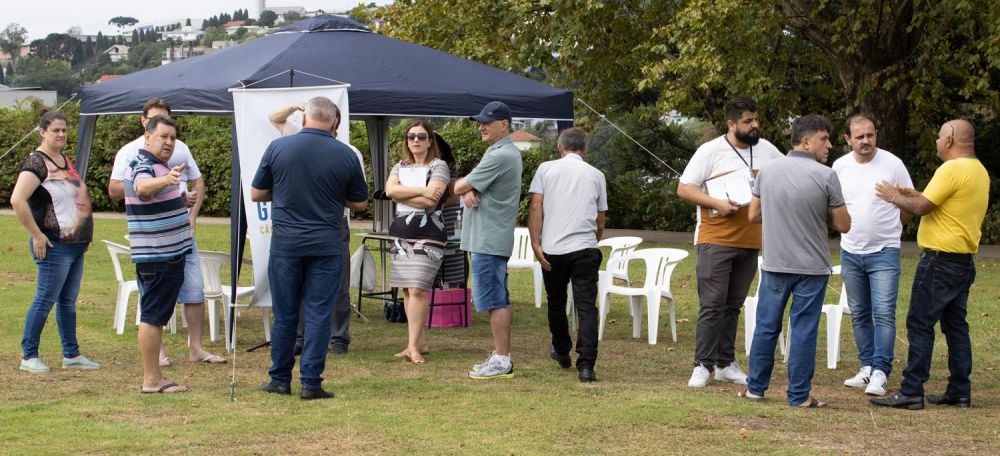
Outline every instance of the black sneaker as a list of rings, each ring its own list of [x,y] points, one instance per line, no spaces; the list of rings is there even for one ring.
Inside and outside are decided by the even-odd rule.
[[[271,393],[285,395],[290,395],[290,387],[286,385],[277,384],[273,382],[265,382],[260,385],[260,390],[267,393]]]
[[[550,344],[549,351],[549,355],[553,360],[557,361],[560,367],[565,369],[572,367],[572,360],[569,354],[561,355],[557,353],[553,345]]]
[[[328,392],[322,389],[322,387],[314,388],[303,387],[300,396],[301,400],[328,399],[332,398],[335,396],[333,392]]]
[[[349,352],[348,346],[340,344],[331,344],[330,350],[333,355],[343,355]]]

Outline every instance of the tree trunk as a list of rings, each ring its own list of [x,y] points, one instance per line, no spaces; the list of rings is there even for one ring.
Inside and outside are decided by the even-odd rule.
[[[914,9],[913,0],[888,0],[880,2],[870,11],[859,11],[855,1],[826,2],[824,11],[814,11],[815,2],[808,0],[781,0],[780,5],[783,11],[787,29],[808,41],[828,57],[844,88],[845,114],[850,115],[859,111],[866,111],[874,115],[878,128],[878,146],[894,153],[906,162],[913,158],[918,148],[913,144],[907,144],[909,120],[909,105],[907,99],[914,83],[906,61],[921,41],[920,27],[912,27]],[[871,14],[857,19],[865,28],[865,33],[856,36],[843,29],[845,25],[836,23],[839,16],[853,11],[856,15]]]

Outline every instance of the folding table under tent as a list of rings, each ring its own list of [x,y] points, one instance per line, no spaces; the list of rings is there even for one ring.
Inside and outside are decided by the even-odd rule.
[[[374,187],[379,191],[388,175],[389,119],[393,117],[465,117],[477,114],[488,101],[501,100],[509,106],[514,117],[556,120],[562,129],[574,119],[572,92],[552,87],[533,80],[436,50],[375,33],[352,19],[334,16],[319,16],[298,22],[269,35],[232,47],[82,88],[79,126],[75,166],[85,180],[97,118],[103,115],[138,114],[147,99],[159,97],[168,100],[175,114],[233,116],[233,100],[229,89],[247,86],[259,88],[323,86],[335,81],[349,83],[350,120],[365,120],[369,140]],[[241,195],[239,155],[234,122],[232,143],[231,214],[231,270],[235,272],[242,258],[246,224],[245,209]],[[374,206],[374,226],[377,232],[387,227],[392,218],[390,201],[376,200]],[[234,296],[239,274],[233,273],[230,285]]]

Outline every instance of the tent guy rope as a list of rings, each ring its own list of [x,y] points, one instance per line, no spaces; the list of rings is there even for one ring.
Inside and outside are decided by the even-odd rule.
[[[4,158],[33,133],[36,132],[41,132],[40,128],[36,126],[25,134],[25,135],[0,156],[0,161]],[[69,99],[68,99],[55,109],[55,111],[60,111],[66,104],[75,99],[78,93],[73,93]]]

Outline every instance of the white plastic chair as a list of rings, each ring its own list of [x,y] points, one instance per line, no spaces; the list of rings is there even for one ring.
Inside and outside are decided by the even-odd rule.
[[[827,359],[827,369],[836,369],[840,355],[840,342],[841,326],[844,314],[850,314],[847,297],[846,289],[846,285],[842,285],[837,304],[823,304],[821,312],[826,315]],[[789,354],[791,335],[791,329],[789,325],[789,330],[785,332],[781,347],[785,362],[787,363]],[[831,275],[841,275],[841,265],[832,266],[832,271]]]
[[[631,260],[644,260],[646,270],[645,279],[642,288],[635,288],[627,286],[611,285],[607,287],[601,300],[601,306],[599,313],[600,322],[598,339],[602,340],[608,304],[607,295],[612,294],[632,297],[645,296],[647,303],[647,318],[648,342],[652,345],[656,344],[657,338],[660,302],[661,297],[667,298],[671,323],[672,340],[676,343],[676,319],[674,302],[670,290],[670,278],[674,269],[678,263],[690,254],[685,250],[665,248],[654,248],[633,251],[627,258]],[[642,312],[637,300],[630,300],[630,305],[632,312],[634,338],[640,338]]]
[[[760,291],[762,274],[761,269],[763,259],[758,255],[757,282],[757,286],[754,295],[745,298],[744,307],[744,326],[745,351],[748,356],[751,348],[755,328],[757,303]],[[785,342],[783,335],[779,335],[779,341],[781,345],[781,352],[785,352],[784,344]]]
[[[543,284],[542,271],[540,264],[535,258],[531,247],[530,234],[527,228],[517,227],[514,232],[514,246],[512,254],[508,261],[507,269],[531,269],[533,274],[535,306],[539,309],[542,305],[542,288]]]
[[[821,312],[827,316],[827,369],[836,369],[840,354],[840,331],[844,314],[851,314],[847,301],[846,287],[842,285],[837,304],[824,304]],[[745,325],[745,350],[748,356],[751,348],[756,319],[757,297],[760,291],[762,257],[758,257],[758,282],[755,295],[747,297],[744,304]],[[779,335],[779,348],[786,364],[788,360],[790,341],[790,326],[788,331],[782,331]],[[841,275],[841,269],[840,264],[832,267],[832,275]]]
[[[603,300],[605,295],[604,291],[612,284],[614,279],[620,279],[630,286],[628,275],[628,255],[644,240],[639,237],[627,236],[604,239],[598,242],[598,248],[609,247],[610,249],[604,271],[599,271],[598,284],[598,300]],[[577,327],[577,316],[572,293],[572,283],[567,285],[567,306],[566,311],[569,318],[571,332],[575,332]],[[597,303],[599,308],[601,303]],[[629,308],[631,313],[631,305]]]
[[[226,346],[228,350],[233,351],[233,341],[229,338],[231,322],[229,316],[228,308],[231,301],[231,288],[223,286],[221,282],[221,269],[223,264],[228,264],[230,257],[229,253],[210,251],[199,251],[204,287],[205,298],[208,305],[210,338],[213,342],[217,337],[217,325],[218,317],[216,313],[217,303],[223,315]],[[261,306],[265,340],[270,341],[270,321],[269,308]],[[255,286],[237,287],[237,300],[253,297]],[[239,304],[239,308],[250,304]]]
[[[598,247],[609,247],[610,249],[604,271],[599,271],[598,286],[598,291],[599,307],[604,308],[605,315],[609,307],[599,300],[604,300],[606,296],[606,291],[613,283],[616,278],[624,281],[626,285],[631,286],[628,275],[629,267],[629,256],[638,246],[644,239],[632,236],[624,236],[604,239],[598,242]],[[631,314],[631,305],[629,308]],[[630,301],[634,298],[630,297]]]
[[[129,247],[106,240],[101,240],[105,243],[111,257],[118,283],[118,289],[113,322],[113,326],[116,330],[117,334],[121,335],[124,333],[125,321],[127,314],[128,304],[132,293],[136,293],[137,298],[136,305],[135,325],[140,325],[141,307],[141,303],[139,299],[139,291],[137,280],[125,280],[121,264],[120,256],[124,255],[130,258],[130,249]],[[167,326],[169,327],[172,333],[176,333],[176,317],[172,316]]]
[[[132,293],[135,293],[137,297],[136,312],[138,319],[138,292],[139,290],[137,280],[125,280],[121,264],[120,256],[130,257],[130,248],[107,240],[102,240],[106,245],[112,260],[118,285],[117,298],[114,315],[113,326],[119,335],[124,334],[125,320],[129,301]]]
[[[605,315],[608,310],[607,306],[602,307],[601,301],[605,299],[605,290],[617,279],[623,280],[627,285],[631,285],[628,275],[629,261],[628,257],[643,240],[641,237],[628,236],[603,239],[598,242],[598,248],[605,247],[610,248],[604,270],[599,271],[598,282],[598,308],[604,308]],[[576,322],[576,316],[571,289],[568,290],[567,313],[571,318],[572,327],[575,332]],[[637,298],[630,297],[630,301]],[[630,314],[632,309],[629,305]]]

